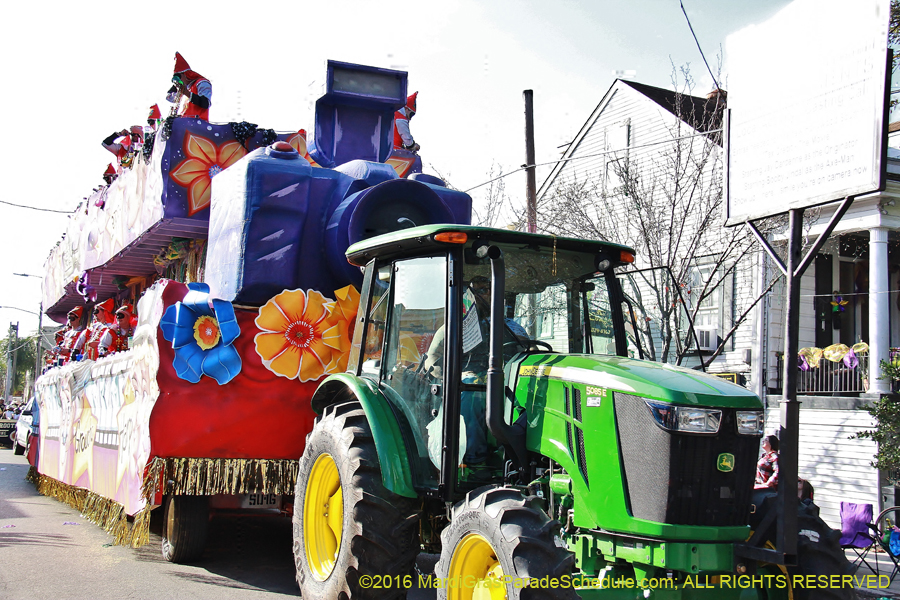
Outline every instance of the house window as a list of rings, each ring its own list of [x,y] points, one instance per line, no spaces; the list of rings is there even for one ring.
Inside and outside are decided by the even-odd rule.
[[[694,315],[694,326],[701,349],[709,351],[716,349],[725,333],[731,328],[733,323],[734,269],[718,264],[713,258],[705,261],[701,261],[690,269],[684,297],[690,314]]]
[[[630,119],[626,119],[604,130],[607,151],[603,176],[604,183],[607,191],[611,191],[620,186],[621,182],[616,169],[621,169],[628,158],[632,139],[632,127]]]
[[[565,308],[566,304],[565,291],[561,286],[552,286],[547,288],[542,292],[537,295],[536,333],[538,339],[549,339],[554,337],[554,323],[557,317],[561,314],[565,315]]]

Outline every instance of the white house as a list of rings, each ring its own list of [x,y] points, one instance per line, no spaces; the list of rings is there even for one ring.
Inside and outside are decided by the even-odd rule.
[[[701,300],[696,324],[703,345],[714,345],[745,316],[707,371],[731,375],[768,401],[767,431],[778,431],[783,339],[783,282],[766,291],[779,272],[756,243],[746,244],[743,228],[722,229],[722,180],[721,115],[724,93],[701,98],[619,79],[608,90],[538,190],[538,203],[546,229],[589,237],[601,236],[637,247],[637,267],[653,253],[681,252],[683,269],[674,275],[690,309],[708,280],[718,284],[714,293]],[[801,374],[800,476],[812,481],[823,518],[833,527],[840,528],[839,505],[841,500],[872,503],[876,510],[894,504],[893,487],[870,464],[876,448],[871,441],[850,438],[873,424],[864,406],[889,389],[888,382],[868,379],[867,364],[888,357],[889,349],[900,346],[900,188],[900,158],[889,158],[887,190],[856,199],[802,280],[800,348],[820,348],[864,342],[880,356],[859,355],[860,365],[852,367],[823,359],[816,368]],[[836,205],[807,211],[810,241],[823,229]],[[637,191],[649,200],[640,206],[641,215],[631,212]],[[767,232],[776,245],[784,233],[775,222]],[[696,353],[688,353],[684,361],[689,365],[698,363]],[[695,246],[673,248],[687,237]],[[722,259],[735,240],[737,251]],[[647,220],[656,227],[648,229],[642,219],[655,211]]]
[[[721,129],[725,92],[701,98],[618,79],[604,96],[538,191],[542,222],[547,229],[564,234],[604,238],[636,247],[638,267],[670,264],[687,308],[698,308],[696,323],[700,346],[708,350],[718,348],[720,340],[727,339],[723,351],[708,369],[712,372],[729,373],[747,385],[760,386],[764,371],[754,368],[754,348],[759,347],[752,309],[732,336],[728,334],[760,291],[756,278],[761,256],[744,231],[723,230],[719,225],[723,199]],[[659,294],[644,294],[645,301],[651,297],[658,342],[660,306],[664,306],[665,284]],[[684,365],[698,363],[696,350],[686,355]],[[639,203],[632,202],[637,195],[645,199]],[[699,308],[694,304],[703,295]]]

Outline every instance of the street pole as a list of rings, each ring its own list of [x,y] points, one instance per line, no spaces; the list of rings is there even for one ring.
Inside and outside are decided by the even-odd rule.
[[[17,359],[18,341],[19,323],[16,321],[14,332],[14,344],[12,354],[11,382],[11,386],[10,393],[14,395],[16,378]]]
[[[42,301],[39,304],[39,310],[37,314],[38,318],[37,339],[34,378],[34,391],[36,394],[36,382],[41,373],[43,336],[42,329],[42,322],[43,306]],[[43,280],[43,277],[31,274],[23,273],[12,273],[17,276],[34,278]],[[32,312],[19,309],[12,307],[6,307],[25,312]]]
[[[527,231],[530,233],[536,233],[536,183],[535,160],[534,126],[533,113],[533,90],[523,90],[525,106],[526,177],[527,175],[526,188],[527,214]]]
[[[36,395],[37,386],[36,385],[37,380],[41,373],[43,337],[42,328],[42,315],[43,311],[42,302],[39,305],[38,320],[36,352],[34,378],[33,376],[34,384],[33,394]]]
[[[8,330],[7,343],[6,368],[6,373],[3,399],[4,403],[8,403],[10,394],[11,360],[11,350],[13,346],[11,342],[12,332],[12,324],[11,322]]]
[[[18,322],[14,324],[10,323],[10,326],[7,341],[7,373],[4,398],[5,402],[9,402],[15,379],[16,357],[16,348],[18,341]]]

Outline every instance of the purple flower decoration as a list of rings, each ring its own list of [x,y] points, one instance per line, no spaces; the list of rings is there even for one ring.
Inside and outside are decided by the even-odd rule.
[[[798,355],[798,364],[799,370],[805,372],[811,370],[807,360],[803,355]]]
[[[844,365],[848,368],[856,368],[859,363],[858,358],[857,358],[853,349],[850,349],[848,353],[843,357],[842,361]]]
[[[204,374],[211,377],[220,385],[227,383],[241,371],[242,365],[240,356],[232,344],[240,333],[233,306],[228,302],[218,299],[210,299],[208,285],[201,283],[188,283],[189,292],[182,301],[168,307],[160,323],[164,338],[171,342],[175,355],[173,366],[178,377],[196,384]]]

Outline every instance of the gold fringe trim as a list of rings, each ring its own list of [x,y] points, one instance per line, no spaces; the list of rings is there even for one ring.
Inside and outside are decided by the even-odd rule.
[[[293,494],[297,476],[298,460],[260,459],[186,458],[156,458],[147,471],[154,470],[151,480],[164,482],[164,490],[165,494],[196,495],[265,493],[283,495]],[[155,469],[159,469],[159,476],[155,474]]]
[[[121,545],[131,540],[124,507],[117,502],[86,489],[73,486],[40,474],[37,483],[37,489],[40,494],[52,497],[68,505],[77,510],[89,521],[101,527],[114,538],[114,544]]]
[[[297,477],[298,461],[292,460],[262,459],[163,458],[156,457],[147,464],[142,487],[142,494],[147,506],[134,515],[134,522],[129,529],[124,507],[117,502],[86,489],[73,486],[40,474],[32,467],[25,479],[35,483],[39,493],[52,497],[76,509],[89,521],[101,527],[113,537],[115,545],[128,545],[136,549],[149,543],[149,531],[152,502],[161,485],[165,494],[198,495],[263,493],[292,496]]]
[[[29,470],[25,478],[26,481],[33,483],[37,485],[39,481],[40,475],[35,466],[30,466]]]
[[[142,484],[142,496],[146,502],[145,507],[135,514],[130,534],[126,540],[126,544],[134,548],[138,548],[149,543],[149,530],[153,500],[159,487],[162,473],[166,462],[158,457],[151,460],[146,467]]]
[[[151,513],[150,505],[148,505],[135,515],[131,531],[130,539],[126,540],[127,544],[134,548],[138,548],[149,543],[150,512]]]

